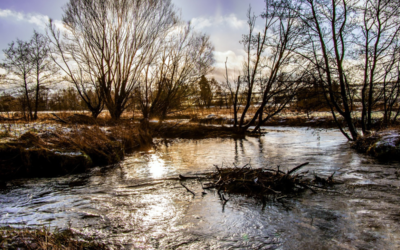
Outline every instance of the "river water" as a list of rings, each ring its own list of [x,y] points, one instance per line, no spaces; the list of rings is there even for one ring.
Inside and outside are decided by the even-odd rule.
[[[340,132],[334,129],[326,130],[286,127],[266,127],[268,133],[260,138],[187,140],[160,141],[156,149],[146,152],[138,152],[131,155],[118,165],[93,169],[88,173],[50,179],[16,180],[8,183],[8,188],[0,190],[0,225],[23,226],[46,226],[62,228],[68,227],[123,249],[400,249],[400,183],[398,176],[399,163],[380,163],[367,156],[361,155],[352,150]],[[279,165],[281,170],[290,169],[304,162],[311,162],[303,170],[308,170],[310,178],[315,174],[326,177],[335,172],[335,179],[343,183],[333,187],[335,192],[319,191],[315,194],[307,191],[298,196],[277,200],[271,197],[265,205],[250,198],[232,195],[224,206],[215,192],[211,190],[202,195],[201,183],[196,180],[188,180],[185,184],[197,194],[192,196],[176,180],[164,180],[181,174],[186,175],[212,171],[215,164],[221,166],[243,165],[249,163],[253,167],[275,167]]]

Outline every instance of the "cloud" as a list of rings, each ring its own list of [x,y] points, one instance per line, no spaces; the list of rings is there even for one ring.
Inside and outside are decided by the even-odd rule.
[[[241,72],[243,66],[244,58],[245,60],[245,55],[244,51],[235,52],[231,50],[227,50],[229,51],[214,51],[214,56],[215,60],[214,69],[209,75],[209,77],[213,77],[217,80],[221,82],[225,81],[226,70],[225,67],[225,63],[227,59],[227,62],[228,73],[230,80],[231,80],[237,77]]]
[[[242,54],[235,53],[234,51],[229,50],[227,51],[215,51],[214,53],[214,57],[216,61],[215,67],[225,67],[225,62],[228,57],[227,66],[230,68],[235,68],[239,69],[243,66],[242,65],[244,58],[244,53]]]
[[[32,24],[33,24],[41,28],[45,28],[47,21],[48,23],[49,18],[48,16],[39,14],[30,14],[32,13],[27,14],[20,12],[13,11],[8,9],[0,9],[0,18],[4,18],[9,20],[12,21],[26,22]]]
[[[233,29],[241,29],[245,27],[246,27],[247,23],[245,20],[240,20],[242,19],[237,18],[235,14],[231,13],[230,15],[221,16],[209,17],[200,17],[192,18],[191,22],[192,24],[196,29],[203,30],[210,27],[223,26],[228,26]]]

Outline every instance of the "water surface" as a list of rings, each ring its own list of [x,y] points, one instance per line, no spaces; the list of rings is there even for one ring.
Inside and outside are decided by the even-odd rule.
[[[278,127],[267,127],[268,134],[260,138],[188,140],[160,141],[156,149],[148,152],[138,152],[131,155],[118,165],[94,169],[89,173],[50,179],[18,180],[9,183],[9,188],[0,191],[0,221],[1,225],[26,226],[47,226],[63,228],[70,227],[127,249],[322,249],[400,249],[400,208],[399,181],[396,172],[400,167],[399,163],[380,163],[369,157],[355,153],[338,130],[317,130],[304,128]],[[178,181],[164,180],[179,174],[194,174],[214,170],[214,164],[221,166],[235,165],[240,166],[250,163],[252,167],[278,167],[284,171],[305,162],[311,163],[302,170],[308,170],[310,178],[315,174],[326,177],[335,172],[335,178],[345,184],[335,186],[336,192],[306,192],[298,196],[277,201],[271,197],[265,205],[245,197],[231,196],[229,202],[224,206],[212,189],[202,196],[201,183],[195,180],[187,181],[186,185],[196,193],[194,197],[183,188]]]

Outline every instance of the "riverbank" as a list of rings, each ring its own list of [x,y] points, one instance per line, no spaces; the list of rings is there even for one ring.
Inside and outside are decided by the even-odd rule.
[[[0,180],[7,180],[17,178],[50,177],[83,172],[92,167],[97,166],[102,166],[117,163],[124,159],[125,155],[133,150],[151,146],[152,142],[152,137],[148,132],[137,128],[137,126],[123,124],[121,125],[107,127],[80,125],[68,125],[49,128],[42,130],[30,130],[17,137],[11,135],[11,132],[2,136],[0,144]]]
[[[378,132],[374,132],[369,135],[362,137],[356,141],[352,143],[352,148],[356,149],[358,152],[367,154],[372,156],[381,160],[390,161],[400,161],[400,131],[397,127],[392,129],[388,129]]]
[[[237,134],[231,126],[227,127],[223,126],[208,126],[203,124],[189,123],[185,123],[183,124],[166,124],[161,126],[153,125],[149,126],[151,127],[152,134],[156,137],[166,138],[173,139],[177,138],[182,139],[196,139],[219,138],[244,138],[246,134]]]
[[[307,116],[303,114],[293,113],[289,113],[285,115],[274,117],[267,121],[263,126],[280,126],[301,127],[324,128],[337,128],[338,126],[332,117],[330,113],[325,112],[323,113],[317,114],[314,116],[307,117]],[[202,124],[215,125],[234,125],[234,120],[222,116],[218,116],[212,114],[201,118],[195,117],[190,119],[190,122]],[[374,119],[372,127],[376,129],[380,128],[381,124],[379,119]],[[346,123],[343,119],[339,119],[339,124],[344,127],[346,127]],[[393,123],[392,126],[400,126],[400,122]],[[245,124],[249,122],[249,120],[245,120]],[[251,125],[257,125],[255,123]],[[358,126],[357,122],[355,125]]]

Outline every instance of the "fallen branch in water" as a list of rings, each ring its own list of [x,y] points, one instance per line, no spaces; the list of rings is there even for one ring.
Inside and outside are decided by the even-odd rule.
[[[189,192],[193,194],[194,197],[195,195],[195,193],[188,188],[181,182],[179,183]]]
[[[245,194],[251,196],[263,197],[270,194],[279,195],[279,199],[285,198],[289,194],[308,189],[315,193],[316,191],[311,187],[320,187],[321,189],[328,190],[328,189],[315,185],[318,178],[318,184],[333,184],[333,175],[327,178],[315,177],[314,181],[310,180],[304,180],[303,177],[309,171],[296,174],[294,173],[310,163],[306,162],[295,167],[285,173],[278,168],[276,169],[261,168],[253,169],[247,164],[242,167],[221,168],[215,165],[216,171],[208,175],[211,182],[202,184],[202,189],[207,189],[214,188],[218,190],[218,193],[222,201],[228,201],[223,197],[222,193]]]
[[[304,163],[294,168],[288,172],[288,176],[289,175],[294,172],[305,166],[309,164],[309,162],[305,162],[307,163]]]

